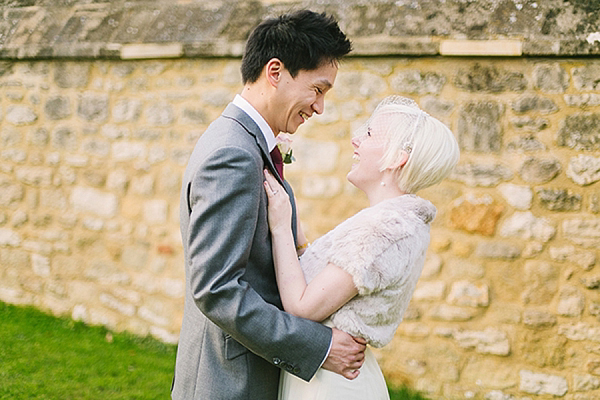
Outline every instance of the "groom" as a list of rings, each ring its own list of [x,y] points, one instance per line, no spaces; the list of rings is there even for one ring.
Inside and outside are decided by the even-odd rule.
[[[177,356],[172,395],[174,399],[230,400],[277,399],[280,368],[308,381],[321,366],[351,379],[355,378],[364,359],[364,342],[318,323],[289,315],[283,311],[275,279],[267,216],[267,198],[263,188],[263,171],[266,167],[281,181],[293,201],[291,189],[276,170],[270,154],[276,154],[275,137],[281,132],[294,133],[300,125],[314,114],[322,114],[324,107],[324,97],[334,84],[339,60],[351,51],[351,44],[332,17],[304,10],[263,21],[249,36],[242,62],[243,90],[199,139],[191,156],[183,178],[181,197],[180,222],[185,256],[186,288],[184,314]]]

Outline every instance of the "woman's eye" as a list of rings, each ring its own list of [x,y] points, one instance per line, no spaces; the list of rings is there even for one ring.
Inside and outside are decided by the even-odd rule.
[[[371,128],[369,128],[371,127],[367,128],[367,136],[369,136],[370,138],[371,134]]]

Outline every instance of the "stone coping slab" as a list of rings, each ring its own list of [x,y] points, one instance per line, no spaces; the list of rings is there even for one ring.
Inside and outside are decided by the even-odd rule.
[[[354,43],[353,56],[428,55],[459,56],[584,56],[600,54],[600,0],[543,0],[481,0],[475,1],[453,0],[315,0],[311,1],[275,0],[268,1],[192,0],[175,2],[170,0],[109,1],[105,0],[4,0],[0,6],[0,59],[84,58],[125,59],[196,57],[241,57],[248,33],[266,16],[272,16],[294,9],[304,8],[331,13],[337,17],[342,28]]]

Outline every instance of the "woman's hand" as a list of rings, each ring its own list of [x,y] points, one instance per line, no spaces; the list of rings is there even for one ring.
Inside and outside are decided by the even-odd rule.
[[[280,230],[291,229],[291,224],[292,210],[290,201],[286,191],[269,171],[265,170],[264,172],[265,176],[264,186],[268,199],[268,220],[270,231],[273,234]]]

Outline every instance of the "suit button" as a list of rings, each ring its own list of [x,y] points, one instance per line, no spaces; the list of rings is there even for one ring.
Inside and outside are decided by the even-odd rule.
[[[292,372],[293,370],[293,366],[291,364],[287,364],[286,363],[285,368],[288,372]]]
[[[282,361],[278,358],[277,357],[273,358],[273,364],[275,365],[279,365],[281,362]]]
[[[299,367],[294,367],[293,369],[293,373],[295,374],[299,374],[301,370],[300,369]]]

